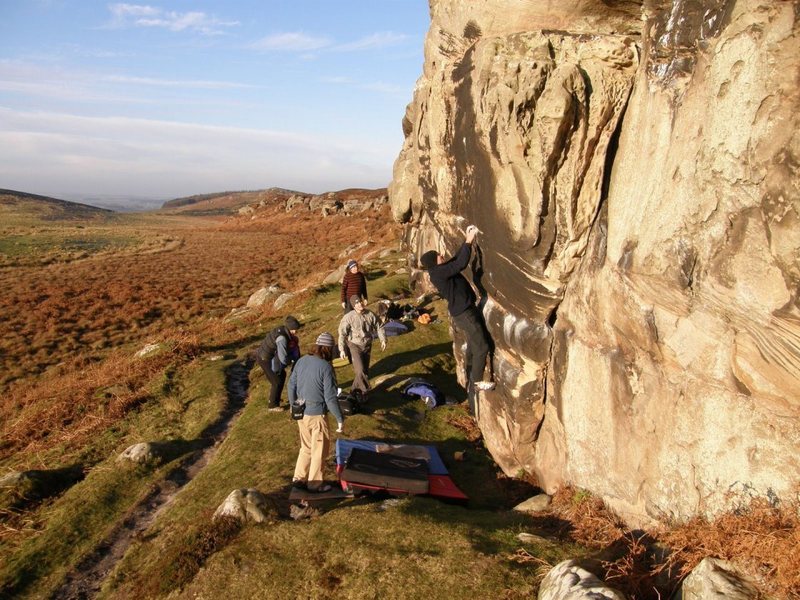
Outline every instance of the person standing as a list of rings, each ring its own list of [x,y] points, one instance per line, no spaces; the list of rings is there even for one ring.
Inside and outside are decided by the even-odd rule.
[[[256,352],[256,359],[270,385],[270,389],[268,397],[268,411],[279,411],[283,410],[280,406],[280,399],[286,380],[286,373],[285,369],[299,357],[299,348],[297,342],[297,332],[302,325],[294,316],[288,316],[284,324],[273,329],[267,334]]]
[[[337,397],[337,385],[334,371],[331,363],[333,356],[334,338],[330,333],[324,332],[317,337],[311,353],[300,358],[296,363],[289,378],[288,393],[290,406],[303,401],[305,408],[302,419],[298,421],[300,440],[300,448],[293,477],[293,487],[305,487],[308,491],[322,493],[330,490],[332,486],[324,482],[324,465],[330,449],[330,435],[326,412],[332,412],[338,423],[337,433],[343,431],[344,418],[339,408]]]
[[[471,388],[481,390],[494,390],[495,384],[491,377],[491,368],[489,379],[484,379],[487,359],[491,348],[491,341],[482,314],[476,306],[476,296],[469,282],[461,272],[468,266],[472,248],[472,243],[479,230],[473,225],[467,228],[464,242],[454,257],[448,260],[434,250],[426,251],[420,258],[421,266],[428,272],[430,280],[442,297],[447,301],[448,311],[455,326],[464,333],[467,340],[465,361],[470,367],[468,374],[468,395],[472,401],[473,396]]]
[[[361,297],[366,301],[367,297],[367,287],[365,275],[360,271],[357,261],[352,259],[348,261],[342,283],[341,294],[341,303],[345,314],[353,310],[353,308],[349,301],[352,296],[357,295]]]
[[[373,338],[377,336],[380,341],[382,351],[386,349],[386,338],[384,328],[377,316],[366,308],[366,300],[357,294],[348,298],[353,310],[345,314],[338,327],[339,347],[339,352],[342,357],[348,351],[354,370],[354,380],[352,386],[352,390],[359,390],[365,400],[370,388],[368,375]]]

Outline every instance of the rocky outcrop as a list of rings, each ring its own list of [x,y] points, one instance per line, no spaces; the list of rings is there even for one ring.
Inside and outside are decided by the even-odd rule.
[[[394,218],[407,224],[405,241],[414,257],[433,247],[446,255],[456,250],[470,221],[481,228],[471,274],[495,345],[496,390],[480,394],[478,419],[487,446],[506,474],[533,473],[548,493],[567,483],[592,490],[630,522],[716,513],[747,495],[786,496],[800,474],[800,308],[800,209],[797,168],[800,157],[797,4],[775,0],[672,0],[636,2],[497,0],[479,3],[456,0],[431,0],[431,25],[425,44],[425,67],[403,121],[405,140],[389,191]],[[463,340],[456,330],[453,343],[459,363],[463,358]]]
[[[357,190],[353,189],[336,192],[329,192],[320,195],[294,194],[285,201],[285,208],[288,213],[297,210],[320,212],[325,216],[338,213],[348,215],[363,212],[367,210],[379,209],[388,203],[388,196],[385,189],[371,190]]]

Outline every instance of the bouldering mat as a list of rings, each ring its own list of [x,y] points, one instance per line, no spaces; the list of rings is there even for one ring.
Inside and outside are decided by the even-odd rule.
[[[310,502],[316,501],[338,499],[353,498],[354,494],[345,490],[338,486],[334,486],[327,492],[312,492],[299,488],[292,487],[289,496],[289,501],[300,501],[302,500]]]

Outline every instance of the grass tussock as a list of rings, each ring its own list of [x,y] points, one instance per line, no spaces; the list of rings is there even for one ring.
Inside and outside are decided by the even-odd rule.
[[[190,531],[176,544],[171,545],[164,549],[162,557],[165,568],[160,579],[150,579],[144,590],[146,597],[159,597],[181,588],[193,579],[208,558],[232,542],[240,532],[242,525],[238,519],[231,517],[221,517],[211,520],[208,515],[203,515],[208,520]]]

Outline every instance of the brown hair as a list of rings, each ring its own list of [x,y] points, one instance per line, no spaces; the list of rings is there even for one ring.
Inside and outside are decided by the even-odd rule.
[[[333,348],[328,346],[314,345],[309,353],[329,362],[331,362],[333,358]]]

